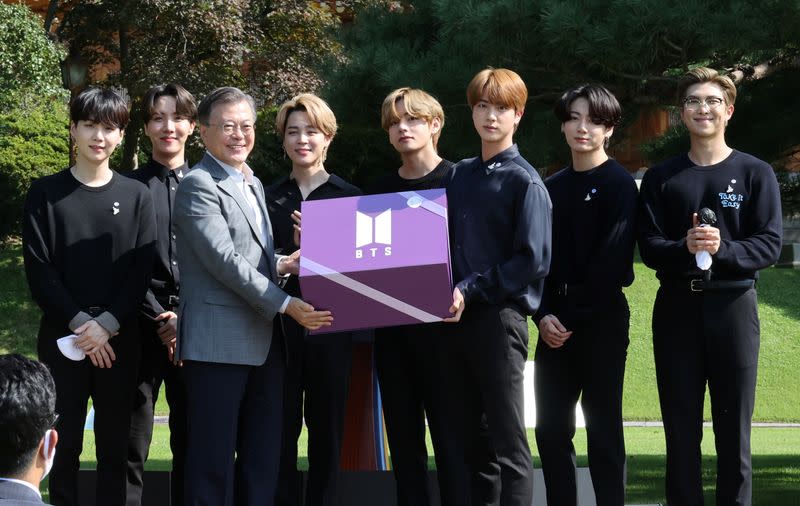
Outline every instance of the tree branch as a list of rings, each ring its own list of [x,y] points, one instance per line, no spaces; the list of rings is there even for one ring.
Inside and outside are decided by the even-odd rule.
[[[739,84],[744,81],[750,81],[759,80],[769,76],[780,70],[788,68],[800,68],[800,53],[794,52],[792,54],[786,55],[779,55],[754,66],[748,65],[738,65],[729,70],[728,74],[735,84]]]

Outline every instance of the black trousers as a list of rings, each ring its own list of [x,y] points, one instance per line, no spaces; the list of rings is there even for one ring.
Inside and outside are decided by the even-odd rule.
[[[533,480],[532,461],[525,428],[523,378],[528,348],[528,329],[526,317],[515,307],[477,304],[468,306],[454,330],[460,337],[460,345],[454,350],[457,360],[457,370],[461,371],[460,397],[465,417],[460,418],[466,439],[467,462],[470,467],[472,503],[479,505],[488,504],[506,506],[530,506],[533,498]]]
[[[284,413],[280,471],[276,503],[281,506],[299,506],[303,495],[301,474],[297,469],[298,441],[304,418],[308,429],[308,477],[305,495],[305,504],[311,506],[332,506],[338,504],[338,490],[340,478],[340,464],[345,412],[352,358],[352,333],[339,333],[310,336],[294,321],[287,318],[283,321],[286,337],[287,367],[283,390]]]
[[[56,385],[56,412],[60,415],[56,428],[59,434],[58,446],[49,482],[50,502],[55,506],[77,506],[79,502],[77,485],[88,401],[91,397],[95,412],[94,425],[97,463],[96,502],[105,506],[123,506],[126,500],[126,459],[131,407],[134,394],[141,350],[136,320],[122,323],[119,334],[108,340],[117,357],[111,368],[96,368],[88,357],[78,362],[66,359],[57,348],[56,339],[72,333],[69,329],[49,321],[44,317],[39,328],[38,351],[39,359],[49,367]]]
[[[561,348],[552,349],[540,337],[535,354],[534,383],[536,402],[536,440],[542,464],[548,504],[563,506],[577,506],[576,467],[575,449],[572,440],[575,433],[575,405],[580,400],[586,423],[589,467],[598,506],[623,506],[625,497],[626,463],[622,418],[622,399],[624,374],[629,338],[629,311],[626,299],[621,291],[605,297],[602,310],[595,313],[592,318],[575,321],[567,327],[574,332]]]
[[[464,486],[469,477],[465,461],[463,442],[451,422],[460,415],[453,404],[454,385],[453,348],[459,345],[445,323],[386,328],[376,330],[375,358],[393,471],[396,480],[398,506],[427,506],[431,504],[428,475],[428,456],[425,439],[425,425],[426,415],[434,449],[441,504],[445,506],[463,506],[469,504],[469,487]]]
[[[168,358],[167,350],[156,333],[156,325],[152,320],[140,317],[140,327],[142,354],[137,391],[134,398],[129,441],[127,481],[127,506],[140,506],[142,497],[144,464],[147,460],[153,432],[154,409],[163,383],[169,408],[170,447],[172,455],[171,488],[171,505],[176,506],[183,506],[183,490],[186,444],[186,395],[180,368],[172,364]]]
[[[716,505],[751,505],[752,478],[750,438],[755,392],[760,335],[756,292],[754,288],[724,291],[692,292],[687,287],[663,286],[658,290],[653,313],[654,352],[660,402],[665,431],[667,452],[666,477],[666,497],[669,504],[692,506],[704,504],[701,477],[701,448],[704,394],[707,382],[709,390],[717,456]]]
[[[282,399],[284,360],[279,340],[274,339],[264,365],[256,366],[190,361],[184,361],[183,371],[187,395],[187,444],[184,493],[186,506],[270,506],[274,503],[278,474],[282,421]]]

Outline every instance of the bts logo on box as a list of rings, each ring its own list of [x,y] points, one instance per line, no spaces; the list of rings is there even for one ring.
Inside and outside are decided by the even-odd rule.
[[[392,223],[391,222],[391,209],[387,209],[373,218],[366,214],[356,211],[356,244],[355,257],[358,259],[365,257],[375,257],[381,254],[384,256],[391,256]],[[379,244],[385,245],[380,253],[381,248],[377,247],[372,247],[364,249],[364,245]]]

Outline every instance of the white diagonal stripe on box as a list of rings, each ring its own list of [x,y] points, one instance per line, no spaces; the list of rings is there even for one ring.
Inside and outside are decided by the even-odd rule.
[[[352,290],[376,301],[423,322],[432,322],[441,321],[442,318],[429,313],[360,282],[311,260],[307,257],[301,257],[301,267],[309,270],[328,279],[333,282]]]
[[[415,192],[398,192],[399,194],[408,199],[415,198],[413,197],[419,198],[422,202],[421,207],[422,207],[442,217],[447,217],[447,209],[443,206],[422,196]]]

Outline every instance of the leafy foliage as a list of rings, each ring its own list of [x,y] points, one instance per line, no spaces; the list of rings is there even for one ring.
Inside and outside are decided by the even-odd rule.
[[[338,24],[333,14],[312,8],[305,0],[98,0],[93,1],[69,0],[59,4],[64,17],[58,32],[59,38],[80,51],[81,56],[96,69],[101,65],[113,69],[108,75],[94,74],[95,83],[123,87],[132,98],[134,108],[148,87],[162,82],[178,82],[200,97],[219,86],[238,86],[251,92],[259,102],[275,103],[303,91],[315,91],[322,81],[315,69],[323,60],[334,57],[340,50],[330,31]],[[142,127],[141,118],[134,117],[126,133],[123,169],[132,167]]]
[[[43,100],[35,103],[31,102],[28,110],[18,109],[0,113],[0,195],[4,195],[0,202],[0,238],[19,231],[24,199],[31,182],[36,178],[53,173],[68,166],[68,117],[65,103],[58,100]]]
[[[770,131],[778,120],[785,127],[770,141],[765,134],[738,145],[772,162],[785,147],[800,145],[800,131],[788,126],[793,117],[783,114],[757,116],[756,111],[780,106],[770,96],[779,95],[790,103],[797,87],[788,76],[800,68],[800,4],[794,0],[772,0],[757,3],[735,0],[721,3],[708,0],[665,2],[658,0],[584,0],[565,2],[554,0],[412,0],[404,10],[373,9],[361,15],[340,35],[346,57],[331,73],[325,90],[342,124],[343,136],[378,126],[377,116],[382,98],[394,88],[407,85],[424,88],[439,98],[448,117],[440,144],[443,154],[452,159],[475,154],[478,140],[473,130],[463,91],[474,73],[488,66],[516,69],[527,83],[530,94],[525,115],[515,139],[529,160],[539,167],[564,161],[563,141],[551,108],[564,89],[585,81],[603,82],[620,98],[627,122],[617,131],[619,136],[641,106],[674,105],[677,78],[688,68],[701,64],[738,72],[737,79],[744,78],[737,113],[731,125],[731,144],[747,138],[746,130]],[[348,156],[360,177],[380,168],[354,154]],[[379,165],[389,163],[382,146],[378,148]]]
[[[63,56],[63,50],[51,41],[42,30],[41,20],[24,5],[0,3],[0,109],[7,110],[35,95],[59,95],[64,93],[60,88],[60,74],[59,63]]]

